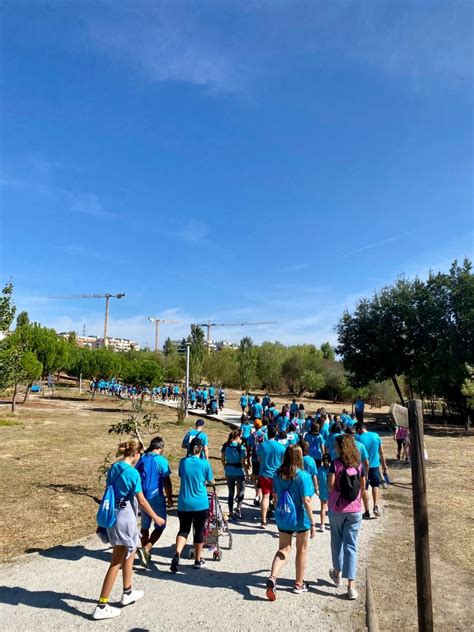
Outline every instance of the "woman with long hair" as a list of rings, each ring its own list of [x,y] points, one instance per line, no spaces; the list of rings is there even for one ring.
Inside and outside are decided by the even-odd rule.
[[[113,485],[116,502],[117,515],[115,525],[107,530],[108,539],[113,548],[111,561],[102,586],[99,601],[93,613],[92,618],[98,620],[113,618],[122,614],[120,609],[109,605],[108,601],[120,569],[122,569],[123,585],[123,592],[120,602],[122,606],[130,605],[144,596],[143,591],[132,589],[132,577],[133,563],[139,540],[139,533],[137,523],[138,505],[147,513],[157,526],[164,526],[166,521],[156,514],[143,494],[140,475],[135,467],[143,451],[143,445],[138,439],[133,438],[119,444],[116,456],[122,457],[110,467],[107,476],[107,485]]]
[[[329,576],[338,588],[341,584],[341,576],[348,580],[348,590],[347,594],[349,599],[356,599],[358,595],[355,584],[357,565],[357,541],[362,518],[362,509],[361,494],[366,482],[359,451],[352,436],[345,434],[337,436],[335,440],[336,458],[331,464],[328,478],[329,500],[329,517],[331,536],[331,550],[333,567],[329,572]]]
[[[313,519],[311,504],[311,499],[314,493],[313,483],[309,474],[304,471],[303,454],[300,445],[292,445],[286,449],[282,464],[273,480],[276,507],[275,518],[279,532],[279,543],[278,550],[273,559],[271,574],[266,583],[266,596],[271,601],[276,600],[276,584],[277,578],[288,557],[291,550],[293,534],[296,536],[296,577],[294,585],[294,592],[298,594],[308,591],[308,586],[304,580],[307,556],[307,550],[309,538],[313,538],[315,533],[315,525]],[[292,508],[292,524],[289,524],[289,518],[285,519],[281,501],[285,501],[287,507]]]
[[[242,443],[241,430],[237,429],[231,431],[226,442],[223,445],[221,451],[221,457],[228,488],[228,499],[229,517],[241,518],[241,509],[245,493],[245,480],[248,475],[247,460],[247,454],[246,449]],[[236,504],[238,505],[233,512],[234,499],[237,488]]]

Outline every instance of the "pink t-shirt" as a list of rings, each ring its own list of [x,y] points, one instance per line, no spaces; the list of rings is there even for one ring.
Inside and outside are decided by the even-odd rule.
[[[344,469],[344,465],[340,459],[335,459],[331,465],[330,472],[335,474],[335,485],[332,491],[329,492],[328,507],[330,511],[341,513],[357,513],[362,511],[361,496],[362,487],[359,491],[358,497],[353,501],[349,501],[341,497],[339,491],[339,475]],[[348,475],[355,475],[357,471],[361,477],[362,475],[362,465],[360,462],[357,468],[353,467],[347,468]]]
[[[397,426],[395,437],[398,440],[405,440],[408,434],[408,428],[401,426]]]

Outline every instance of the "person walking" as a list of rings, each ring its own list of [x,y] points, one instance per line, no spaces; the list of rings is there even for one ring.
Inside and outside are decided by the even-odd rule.
[[[273,493],[273,480],[276,471],[281,465],[286,448],[276,440],[276,427],[268,427],[268,440],[264,441],[258,445],[257,454],[260,464],[259,481],[259,485],[262,492],[261,511],[261,529],[267,528],[267,515],[270,503],[270,497]]]
[[[317,467],[320,467],[325,450],[325,446],[323,437],[320,432],[320,426],[318,422],[312,420],[309,432],[304,435],[304,440],[308,443],[309,451],[309,455],[315,460]]]
[[[229,518],[236,518],[240,519],[242,517],[241,510],[244,498],[246,485],[245,481],[248,476],[247,459],[247,452],[242,442],[240,430],[236,429],[231,431],[226,442],[222,445],[221,457],[228,488],[228,498]],[[234,501],[235,496],[237,507],[233,511]]]
[[[358,421],[355,426],[356,435],[355,436],[356,440],[363,444],[367,451],[369,467],[366,486],[372,488],[373,506],[374,517],[381,517],[381,512],[378,505],[380,496],[380,464],[384,473],[387,471],[387,467],[381,439],[377,432],[368,431],[367,426],[364,422]],[[367,500],[367,506],[363,516],[364,519],[370,519],[370,512],[368,508],[368,498]]]
[[[205,423],[203,419],[197,419],[195,424],[195,428],[188,431],[183,439],[182,444],[182,448],[188,450],[191,443],[193,439],[199,437],[202,443],[203,447],[201,454],[201,458],[208,460],[209,458],[209,454],[208,447],[209,443],[207,435],[204,431],[204,427]]]
[[[192,527],[194,525],[194,568],[199,569],[204,563],[202,556],[202,551],[204,539],[204,531],[209,509],[209,500],[205,484],[215,485],[211,466],[207,459],[200,458],[204,445],[201,437],[195,437],[190,444],[187,456],[180,460],[178,471],[181,481],[178,503],[179,530],[176,539],[175,554],[171,561],[170,570],[174,573],[178,572],[180,557]]]
[[[117,514],[114,526],[107,529],[107,538],[112,547],[112,557],[109,568],[104,579],[98,603],[93,612],[92,617],[95,621],[113,618],[120,616],[121,609],[109,605],[109,598],[119,572],[122,568],[123,590],[120,602],[122,606],[130,605],[144,596],[144,591],[132,589],[132,579],[133,563],[139,540],[139,533],[137,524],[138,504],[160,528],[165,525],[165,520],[157,515],[143,494],[140,476],[135,467],[143,451],[143,445],[138,439],[134,438],[119,444],[117,454],[122,458],[112,465],[107,474],[107,486],[112,485],[114,490]]]
[[[354,439],[350,435],[344,434],[336,437],[336,445],[337,457],[331,464],[328,480],[329,498],[329,515],[331,543],[332,567],[329,572],[329,576],[338,588],[341,584],[341,577],[347,579],[347,595],[350,600],[355,599],[359,596],[355,586],[357,567],[357,541],[362,518],[361,492],[365,483],[365,478],[359,452],[356,447]]]
[[[324,532],[325,527],[330,528],[326,523],[326,519],[327,513],[329,492],[328,489],[328,479],[330,467],[330,460],[329,456],[326,452],[323,457],[321,466],[317,468],[317,476],[319,488],[320,512],[320,526],[319,531]]]
[[[364,415],[365,403],[361,396],[357,394],[357,398],[354,402],[354,411],[358,422],[363,422]]]
[[[404,457],[407,461],[406,443],[405,442],[409,432],[407,427],[400,426],[396,426],[394,437],[396,441],[397,445],[397,461]]]
[[[136,468],[140,475],[143,492],[154,512],[165,521],[164,525],[155,525],[153,532],[149,533],[151,522],[149,515],[145,512],[141,516],[141,546],[138,550],[138,555],[143,566],[148,569],[152,549],[163,533],[166,526],[167,512],[166,507],[171,508],[173,504],[171,476],[171,472],[168,461],[163,455],[164,443],[163,439],[157,436],[152,439],[145,453],[138,462]],[[166,491],[167,502],[165,500],[164,491]]]
[[[239,400],[239,403],[241,407],[242,413],[243,415],[246,411],[248,400],[247,395],[244,393],[242,393],[242,395]]]
[[[296,576],[293,590],[297,595],[306,592],[310,589],[304,579],[307,557],[307,550],[309,539],[315,536],[315,526],[312,513],[311,500],[314,490],[313,483],[310,476],[303,468],[303,454],[300,445],[292,445],[287,448],[284,455],[283,461],[274,478],[274,487],[276,507],[275,518],[279,532],[279,541],[278,550],[273,559],[271,573],[266,583],[266,596],[271,602],[276,600],[276,585],[278,576],[290,554],[293,535],[296,535],[296,557],[295,564]]]

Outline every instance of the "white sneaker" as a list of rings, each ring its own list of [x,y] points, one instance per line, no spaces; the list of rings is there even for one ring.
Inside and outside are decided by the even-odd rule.
[[[354,588],[348,588],[348,592],[347,595],[349,600],[354,600],[358,598],[358,591]]]
[[[120,609],[112,606],[107,603],[104,607],[96,606],[96,607],[92,615],[92,619],[97,620],[101,620],[113,618],[120,616],[121,612]]]
[[[329,571],[329,575],[331,579],[338,588],[341,584],[341,576],[336,575],[334,569],[330,569]]]
[[[129,594],[123,593],[122,596],[120,603],[123,606],[129,605],[137,601],[143,597],[144,595],[144,591],[132,589],[131,593]]]

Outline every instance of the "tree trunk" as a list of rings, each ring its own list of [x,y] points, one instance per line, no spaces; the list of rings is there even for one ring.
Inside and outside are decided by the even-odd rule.
[[[27,386],[25,394],[23,401],[23,404],[27,401],[30,390],[30,389],[32,385],[30,382]]]
[[[17,388],[17,384],[15,383],[13,395],[12,399],[11,412],[15,414],[16,406]]]
[[[405,406],[405,401],[403,396],[399,385],[396,376],[393,376],[392,379],[393,384],[396,390],[400,400],[401,405],[404,406]]]

